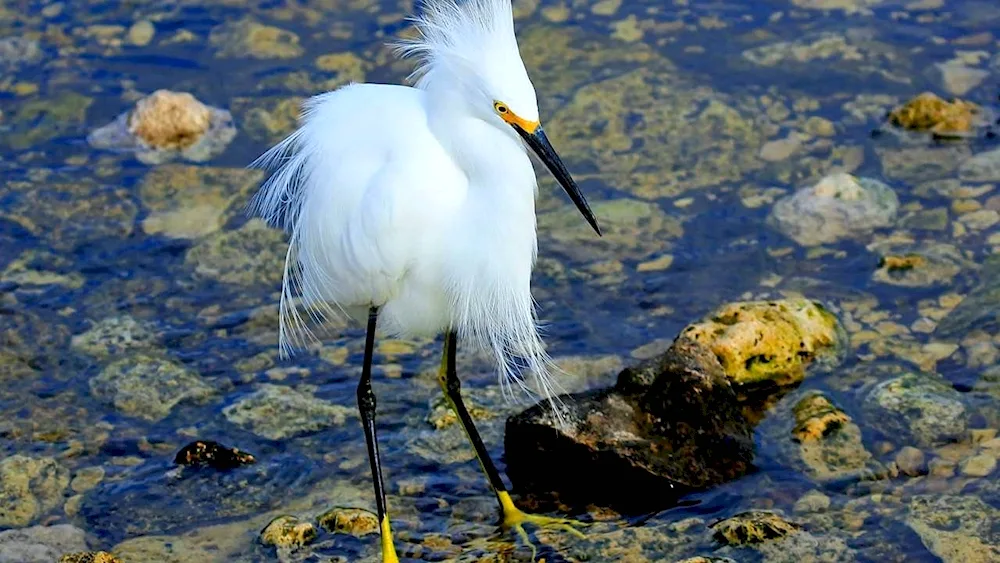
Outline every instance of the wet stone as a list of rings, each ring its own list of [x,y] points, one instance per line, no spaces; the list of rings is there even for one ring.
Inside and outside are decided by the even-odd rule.
[[[681,334],[706,346],[718,357],[727,376],[735,386],[750,387],[764,385],[788,385],[797,383],[805,377],[805,368],[818,358],[835,357],[842,351],[846,342],[846,335],[835,316],[818,303],[807,299],[796,298],[784,300],[740,302],[725,305],[710,314],[703,320],[692,324],[682,330]]]
[[[361,537],[379,532],[378,516],[370,511],[362,509],[345,507],[336,507],[329,510],[318,517],[318,524],[324,529],[333,533],[345,534],[357,537]]]
[[[90,380],[91,393],[99,399],[112,405],[124,414],[151,421],[164,419],[176,405],[185,401],[203,401],[214,395],[214,388],[199,375],[174,362],[159,357],[142,354],[138,354],[115,361],[104,368],[102,372]]]
[[[935,375],[919,373],[909,373],[878,384],[869,392],[864,400],[865,416],[871,421],[877,421],[876,428],[882,433],[895,439],[909,438],[918,446],[930,447],[951,441],[965,433],[968,415],[960,394],[944,380]]]
[[[890,226],[898,213],[899,201],[894,191],[885,183],[869,178],[858,178],[845,173],[838,173],[825,178],[813,186],[799,190],[794,194],[778,201],[774,206],[768,218],[771,225],[803,246],[814,246],[867,235],[876,229]]]
[[[231,423],[241,426],[262,437],[272,440],[281,440],[344,424],[348,416],[356,416],[356,410],[327,402],[304,392],[286,386],[263,384],[257,390],[223,409],[224,416]]]
[[[925,455],[920,449],[910,446],[905,446],[895,455],[895,463],[900,472],[909,476],[918,476],[926,473]]]
[[[121,114],[114,120],[89,134],[87,138],[89,144],[96,149],[134,152],[138,161],[151,165],[164,163],[177,157],[196,162],[204,162],[222,153],[236,135],[236,129],[229,111],[205,105],[188,93],[159,90],[139,100],[134,108]]]
[[[1000,511],[974,496],[942,496],[920,495],[910,500],[905,523],[919,535],[925,546],[945,563],[986,563],[1000,560],[1000,529],[995,525],[1000,519]]]
[[[107,357],[140,350],[150,350],[156,348],[159,344],[159,335],[155,332],[153,323],[140,321],[129,315],[124,315],[115,317],[108,317],[96,323],[87,331],[73,336],[71,342],[72,348],[96,357]]]
[[[86,536],[85,532],[77,527],[66,524],[60,524],[51,526],[37,526],[26,528],[0,531],[0,563],[52,563],[57,560],[61,561],[60,556],[67,552],[87,549]]]
[[[40,144],[64,136],[79,135],[86,122],[86,113],[93,99],[71,91],[64,91],[47,98],[34,98],[15,105],[5,100],[3,122],[8,127],[0,137],[0,146],[4,145],[15,150],[24,150],[36,147]]]
[[[883,175],[887,178],[912,184],[916,184],[933,180],[953,177],[959,166],[963,162],[971,155],[971,149],[964,144],[947,144],[926,147],[920,146],[908,146],[901,148],[894,148],[877,146],[875,151],[881,163]]]
[[[199,467],[204,466],[222,470],[226,470],[250,464],[256,463],[255,457],[251,454],[224,445],[214,441],[203,441],[199,440],[186,445],[175,455],[174,464]]]
[[[570,206],[565,206],[553,211],[540,214],[538,221],[539,229],[556,241],[561,252],[584,259],[592,259],[596,251],[604,256],[644,258],[649,253],[666,250],[670,241],[683,237],[683,227],[679,220],[669,215],[657,204],[628,198],[620,198],[608,201],[593,202],[592,209],[600,221],[602,236],[598,239],[589,224],[582,220],[578,210]]]
[[[64,499],[63,494],[69,484],[70,478],[70,471],[53,458],[35,458],[22,455],[13,455],[0,460],[0,527],[23,527],[60,505]]]
[[[317,536],[316,528],[312,523],[299,521],[295,516],[278,516],[268,524],[262,531],[260,535],[260,541],[265,545],[270,545],[279,548],[293,548],[303,546],[313,541]]]
[[[802,529],[800,525],[790,522],[777,513],[761,511],[749,511],[734,516],[711,525],[716,540],[726,545],[739,546],[758,544],[781,539]]]
[[[142,223],[143,231],[148,234],[160,234],[176,238],[196,238],[218,231],[228,218],[242,213],[249,194],[256,188],[263,176],[260,171],[236,168],[216,168],[170,164],[156,167],[147,173],[140,184],[139,191],[141,203],[151,211]]]
[[[122,560],[110,553],[103,551],[95,552],[82,552],[70,553],[62,556],[57,563],[123,563]]]
[[[25,37],[12,36],[0,38],[0,68],[7,69],[12,69],[20,66],[37,63],[43,58],[43,53],[37,40],[32,39]]]
[[[214,233],[201,241],[187,252],[185,263],[194,269],[195,274],[199,277],[236,285],[251,286],[255,288],[277,287],[280,283],[284,269],[284,264],[287,247],[282,232],[269,228],[262,220],[253,219],[237,230]]]
[[[549,402],[543,402],[506,420],[505,455],[508,476],[519,490],[557,491],[567,502],[595,503],[628,509],[668,504],[687,491],[709,487],[742,476],[749,468],[754,451],[749,424],[742,414],[735,394],[714,354],[702,345],[680,338],[665,354],[621,371],[615,387],[562,396],[559,414],[566,424],[561,425]]]
[[[969,477],[979,477],[977,478],[987,477],[993,473],[997,465],[997,459],[992,455],[988,453],[982,453],[965,458],[959,465],[959,470],[962,475]]]

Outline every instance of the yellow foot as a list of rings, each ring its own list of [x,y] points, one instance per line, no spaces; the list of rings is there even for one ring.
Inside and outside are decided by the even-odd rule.
[[[569,519],[532,514],[524,512],[515,506],[507,492],[499,492],[498,496],[501,506],[503,519],[502,524],[505,529],[514,529],[518,535],[532,550],[532,561],[535,561],[537,554],[537,548],[531,541],[527,532],[524,527],[525,524],[531,524],[543,528],[555,528],[563,530],[580,539],[586,539],[586,535],[577,528],[585,527],[584,523]]]
[[[380,526],[382,550],[382,563],[400,563],[394,548],[391,528],[387,517],[383,517]]]

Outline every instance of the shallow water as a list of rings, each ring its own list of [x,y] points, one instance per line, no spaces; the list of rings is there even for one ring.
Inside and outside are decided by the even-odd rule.
[[[987,107],[997,105],[1000,9],[989,1],[935,1],[597,2],[517,2],[523,55],[537,89],[546,130],[609,229],[597,242],[547,177],[540,185],[540,261],[534,285],[554,357],[581,356],[570,390],[613,384],[616,363],[634,361],[722,302],[795,293],[822,300],[840,316],[853,340],[844,365],[812,374],[758,426],[756,472],[658,513],[600,523],[584,543],[541,532],[546,560],[655,561],[714,554],[740,561],[988,561],[999,550],[997,475],[964,470],[970,457],[999,455],[989,443],[999,425],[997,363],[1000,332],[989,312],[999,305],[984,263],[1000,249],[998,178],[970,179],[958,171],[962,161],[999,147],[987,134],[954,143],[872,134],[890,108],[926,90],[950,96],[936,64],[957,58],[983,76],[961,97]],[[353,411],[363,336],[358,329],[333,330],[320,346],[287,360],[277,358],[277,300],[284,240],[247,224],[242,210],[259,177],[240,169],[292,128],[298,99],[353,81],[398,82],[410,71],[383,44],[403,29],[408,2],[45,2],[0,0],[0,37],[23,37],[40,47],[31,56],[0,55],[0,327],[3,336],[0,399],[0,455],[55,459],[62,468],[10,502],[51,496],[1,528],[67,522],[86,530],[91,548],[113,549],[127,561],[375,560],[376,541],[326,533],[304,551],[283,555],[257,543],[256,534],[277,513],[309,519],[335,505],[374,508],[362,434]],[[531,555],[493,527],[494,501],[458,429],[435,430],[437,342],[380,343],[376,371],[381,446],[401,553],[416,560],[502,560],[490,553]],[[233,113],[239,133],[223,154],[206,163],[142,164],[130,154],[91,149],[85,136],[160,87],[186,92]],[[821,483],[791,461],[795,447],[783,423],[806,390],[822,390],[861,427],[864,448],[885,465],[911,445],[941,469],[938,476]],[[885,180],[900,198],[899,217],[888,227],[806,249],[765,223],[774,201],[837,170]],[[958,390],[967,428],[947,442],[923,444],[886,430],[864,401],[874,383],[917,368],[936,374]],[[809,537],[782,548],[722,548],[706,525],[746,509],[774,509],[805,526]],[[897,253],[922,244],[944,243],[956,257],[934,283],[883,283],[874,277],[885,240]],[[259,463],[236,472],[180,478],[171,472],[174,453],[193,439],[213,439],[255,454]],[[505,404],[482,359],[468,356],[459,365],[470,397],[488,413],[480,428],[502,470],[502,420],[522,407]],[[207,205],[220,223],[184,237],[154,228],[157,212],[193,213]],[[252,408],[251,400],[288,387],[297,392],[291,414]],[[286,31],[276,34],[222,33],[244,18]],[[941,523],[925,517],[918,496],[956,507]],[[961,303],[972,309],[943,333],[934,327]],[[823,511],[802,508],[815,490],[830,500]],[[114,376],[153,364],[151,380]],[[787,150],[766,143],[801,133]],[[134,25],[144,20],[154,24],[151,38]],[[945,216],[943,225],[930,226],[930,212]]]

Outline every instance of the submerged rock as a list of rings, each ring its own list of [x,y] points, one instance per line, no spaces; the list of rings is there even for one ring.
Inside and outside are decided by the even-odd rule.
[[[248,18],[224,23],[212,29],[208,42],[217,49],[216,56],[224,58],[284,59],[299,57],[304,51],[299,42],[299,37],[293,32],[272,26],[265,25]]]
[[[986,259],[979,273],[980,283],[961,302],[938,323],[934,333],[935,337],[946,339],[958,339],[977,330],[996,336],[1000,334],[1000,255],[996,254]]]
[[[244,427],[258,435],[271,440],[280,440],[338,425],[344,424],[347,417],[356,415],[355,409],[333,404],[287,386],[263,384],[256,391],[223,409],[224,417],[232,423]]]
[[[867,249],[880,256],[878,266],[872,276],[875,281],[886,284],[904,287],[928,287],[948,284],[964,269],[974,266],[961,252],[957,247],[946,243],[926,242],[917,244],[899,243],[891,240],[868,245]]]
[[[261,219],[253,219],[237,230],[217,232],[207,237],[188,250],[184,262],[195,270],[197,276],[231,284],[251,286],[256,288],[278,286],[282,278],[287,247],[281,231],[269,228]]]
[[[151,211],[142,223],[143,231],[148,234],[159,234],[176,238],[196,238],[218,231],[229,217],[242,213],[248,197],[263,177],[262,171],[236,168],[218,168],[173,164],[155,167],[147,173],[140,184],[139,193],[143,205]]]
[[[215,390],[199,375],[169,360],[143,354],[137,354],[111,363],[100,374],[90,379],[90,389],[94,396],[110,404],[123,413],[150,421],[156,421],[165,418],[176,405],[184,401],[201,401],[213,395]]]
[[[1000,149],[993,150],[979,153],[964,161],[959,168],[959,174],[962,180],[973,182],[1000,182]]]
[[[563,498],[584,503],[598,503],[630,509],[673,503],[680,494],[696,489],[701,489],[737,478],[749,470],[753,452],[750,425],[741,413],[737,398],[719,362],[710,350],[691,340],[679,338],[665,354],[620,372],[615,387],[562,396],[558,418],[550,402],[543,402],[507,420],[505,440],[505,455],[508,475],[516,487],[531,490],[556,491]]]
[[[816,302],[802,298],[784,300],[741,302],[724,305],[702,320],[683,329],[681,335],[705,345],[715,354],[732,384],[743,387],[765,384],[787,385],[797,383],[803,379],[806,367],[819,357],[836,356],[842,351],[846,342],[846,334],[835,316]]]
[[[138,350],[147,350],[155,348],[158,344],[159,336],[155,331],[152,323],[137,320],[129,315],[104,318],[95,324],[87,331],[73,336],[71,342],[72,348],[97,357],[106,357]]]
[[[906,522],[920,537],[926,547],[945,563],[986,563],[1000,561],[1000,531],[996,525],[1000,518],[1000,511],[973,496],[955,496],[919,495],[910,500]]]
[[[229,111],[207,106],[188,93],[159,90],[139,100],[133,109],[121,114],[110,123],[90,133],[87,140],[93,148],[135,152],[139,161],[148,164],[158,164],[169,161],[178,156],[191,161],[202,162],[221,154],[236,135],[236,129]]]
[[[14,455],[0,460],[0,527],[22,527],[62,504],[63,494],[70,482],[70,471],[53,458],[35,458],[22,455]]]
[[[946,381],[935,375],[919,373],[909,373],[878,384],[868,394],[864,401],[866,416],[872,421],[877,421],[877,429],[887,436],[897,440],[909,438],[920,446],[933,447],[956,439],[965,433],[967,426],[967,411],[960,394]]]
[[[770,224],[802,246],[815,246],[868,234],[876,229],[889,226],[895,220],[900,203],[893,189],[881,181],[868,178],[857,178],[847,173],[839,173],[824,178],[814,186],[799,190],[794,194],[778,201],[767,218]]]
[[[32,39],[25,37],[12,36],[0,38],[0,68],[7,69],[11,69],[22,65],[38,63],[43,57],[43,52],[37,40]]]
[[[0,563],[52,563],[58,559],[61,563],[64,559],[59,559],[61,555],[67,552],[87,549],[86,536],[84,531],[74,526],[66,524],[49,526],[36,526],[28,528],[0,531]]]
[[[207,466],[215,469],[226,470],[245,465],[256,463],[255,457],[251,454],[239,450],[235,448],[231,448],[214,441],[199,441],[191,443],[182,448],[175,456],[174,463],[179,465],[192,466]]]

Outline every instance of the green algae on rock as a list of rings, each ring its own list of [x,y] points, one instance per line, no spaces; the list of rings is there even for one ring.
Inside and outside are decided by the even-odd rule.
[[[964,495],[919,495],[912,498],[907,509],[906,524],[919,535],[925,546],[945,563],[988,563],[1000,560],[1000,533],[995,524],[1000,520],[1000,511],[974,496]]]
[[[169,164],[154,168],[145,175],[139,187],[140,201],[151,211],[143,221],[142,228],[148,234],[160,234],[177,238],[196,238],[218,231],[227,219],[236,215],[234,207],[242,211],[248,196],[256,188],[263,176],[262,171],[236,168],[217,168]]]
[[[0,563],[52,563],[58,559],[60,563],[64,561],[58,557],[66,552],[87,549],[86,534],[83,530],[68,524],[59,524],[50,526],[36,526],[25,528],[0,531]]]
[[[895,440],[912,440],[916,445],[930,447],[942,444],[960,437],[966,431],[968,414],[960,393],[939,376],[921,373],[908,373],[878,384],[868,392],[863,405],[867,419],[878,422],[877,427],[880,432]]]
[[[91,378],[89,386],[92,394],[99,399],[113,406],[124,414],[151,421],[164,419],[176,405],[185,401],[202,401],[216,394],[214,388],[199,375],[170,360],[142,353],[138,353],[115,361],[104,368],[101,373]]]
[[[233,110],[239,117],[241,124],[241,130],[250,138],[256,141],[273,144],[282,140],[296,129],[304,98],[299,95],[289,97],[270,98],[252,97],[234,98],[231,103]]]
[[[270,440],[280,440],[344,424],[347,417],[356,415],[355,409],[333,404],[315,397],[310,394],[285,386],[269,384],[262,384],[255,391],[223,409],[223,414],[229,422],[246,428],[256,434]]]
[[[70,471],[53,458],[37,458],[20,455],[5,457],[0,463],[0,527],[24,527],[60,505],[64,498],[63,494],[70,482]]]
[[[274,518],[260,533],[260,539],[261,543],[279,548],[294,548],[303,546],[313,541],[319,535],[314,525],[309,522],[303,522],[294,516],[285,515]]]
[[[681,331],[681,336],[694,340],[708,347],[718,358],[733,385],[752,387],[762,384],[775,384],[782,386],[799,383],[805,376],[806,367],[818,358],[837,357],[845,349],[846,333],[835,316],[816,302],[801,297],[787,300],[738,302],[725,305],[714,311],[703,320],[692,324]]]
[[[73,336],[71,342],[72,348],[96,357],[107,357],[140,350],[153,350],[158,347],[160,338],[156,331],[153,323],[146,321],[140,321],[129,315],[122,315],[103,319],[93,324],[87,331]]]
[[[0,274],[0,281],[14,282],[21,286],[59,285],[71,289],[78,289],[84,284],[84,277],[71,269],[72,261],[65,257],[44,249],[35,248],[26,250],[6,266]]]
[[[299,42],[299,37],[293,32],[276,27],[262,24],[249,18],[244,18],[239,20],[227,22],[213,28],[209,37],[209,43],[216,48],[216,56],[223,58],[241,58],[250,57],[258,59],[287,59],[301,56],[304,51]]]
[[[799,190],[775,204],[768,218],[770,224],[803,246],[815,246],[868,234],[876,229],[891,225],[898,211],[899,201],[894,191],[885,183],[869,178],[858,178],[842,172],[828,176],[813,186]]]
[[[287,246],[282,232],[268,227],[266,223],[259,219],[252,219],[237,230],[217,232],[203,239],[189,250],[185,258],[185,263],[194,269],[197,276],[235,285],[259,287],[276,287],[282,279]]]

